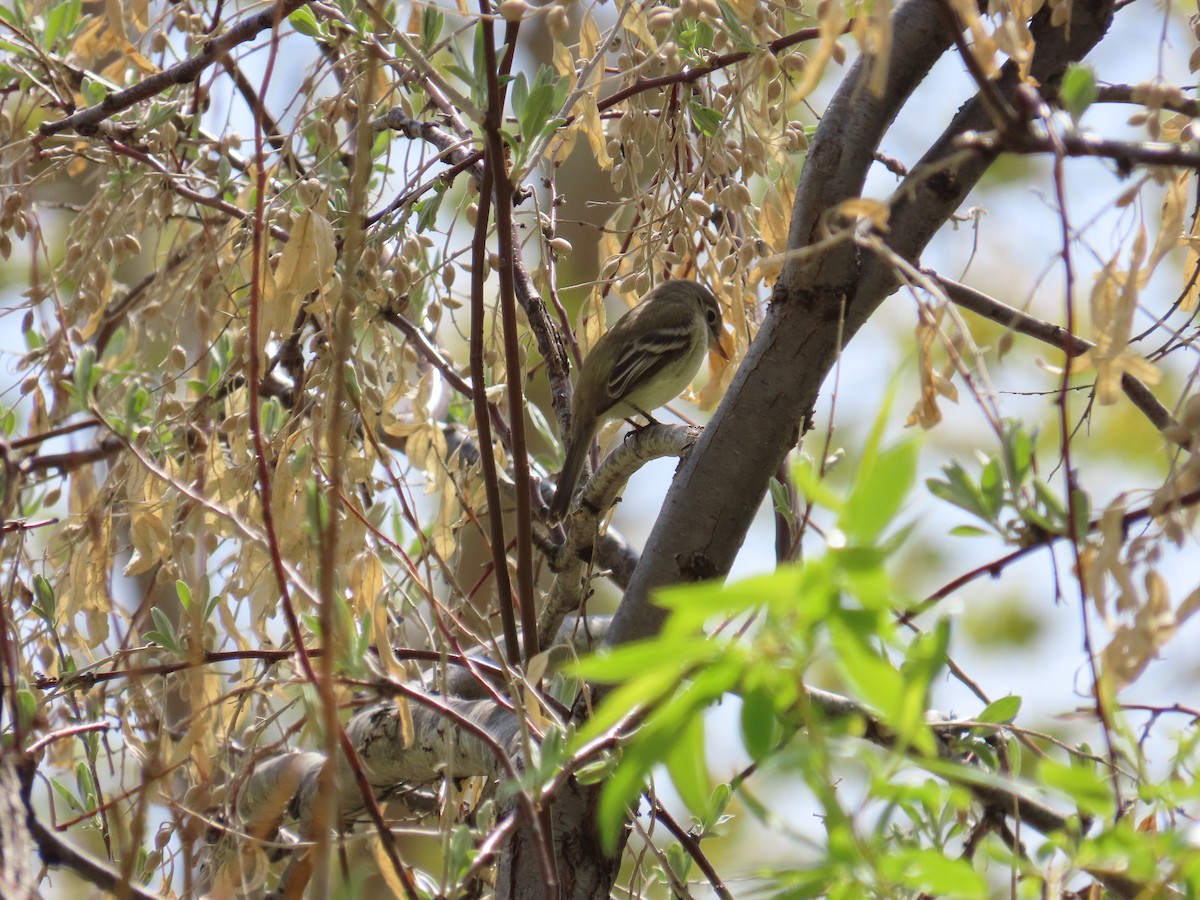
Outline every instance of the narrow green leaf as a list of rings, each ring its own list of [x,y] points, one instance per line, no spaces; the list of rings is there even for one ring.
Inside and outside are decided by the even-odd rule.
[[[82,811],[83,807],[79,802],[74,793],[57,778],[50,778],[50,783],[53,789],[67,805],[71,810],[77,812]]]
[[[953,528],[948,532],[952,536],[962,536],[967,537],[988,536],[993,533],[979,527],[970,525],[960,525]]]
[[[960,508],[987,522],[993,523],[994,519],[979,487],[960,464],[956,461],[943,466],[944,480],[932,478],[926,480],[926,486],[933,495]]]
[[[793,465],[791,475],[800,490],[808,501],[828,510],[839,511],[844,506],[844,502],[835,492],[830,489],[822,478],[814,460],[801,456]]]
[[[1037,497],[1045,512],[1045,517],[1057,534],[1065,530],[1067,516],[1065,508],[1059,498],[1047,484],[1041,478],[1034,478],[1032,483]]]
[[[741,714],[741,722],[743,742],[748,753],[755,762],[760,762],[777,746],[782,733],[771,697],[764,690],[753,690],[744,693]]]
[[[35,575],[33,580],[34,584],[34,596],[35,600],[34,609],[48,625],[54,626],[57,618],[55,593],[50,583],[42,575]]]
[[[553,105],[554,101],[554,88],[550,84],[536,83],[531,88],[519,119],[521,135],[528,142],[532,142],[545,128],[555,110]]]
[[[577,732],[571,742],[571,747],[575,749],[606,732],[639,706],[655,702],[677,688],[679,683],[679,673],[669,666],[648,673],[634,681],[621,685],[613,690],[597,710]]]
[[[728,0],[718,0],[718,5],[722,13],[722,22],[728,30],[734,41],[735,47],[739,50],[749,50],[757,45],[757,41],[743,23],[743,17]],[[701,46],[711,47],[711,37],[709,43]]]
[[[433,47],[440,37],[444,22],[444,14],[436,5],[430,4],[425,6],[422,15],[422,46],[427,50]]]
[[[1032,468],[1033,458],[1033,440],[1030,434],[1025,431],[1021,423],[1010,420],[1004,422],[1003,442],[1010,486],[1014,491],[1024,485]]]
[[[1098,94],[1094,71],[1089,64],[1071,63],[1064,74],[1060,86],[1060,96],[1063,106],[1077,124],[1084,113],[1097,100]]]
[[[322,35],[321,26],[313,12],[306,6],[302,6],[288,15],[288,21],[297,32],[308,37],[318,37]]]
[[[82,6],[81,0],[65,0],[65,2],[57,2],[49,5],[46,14],[46,22],[44,47],[49,50],[53,49],[58,38],[70,35],[79,20]]]
[[[999,724],[1007,724],[1014,721],[1020,710],[1022,702],[1021,697],[1014,695],[1008,695],[992,702],[980,713],[975,717],[976,721]]]
[[[1091,512],[1091,502],[1090,495],[1085,491],[1077,487],[1072,490],[1072,510],[1076,537],[1081,539],[1088,534],[1090,528]]]
[[[980,477],[980,486],[981,494],[990,518],[994,520],[1001,508],[1003,502],[1005,486],[1000,460],[993,456],[984,467]]]
[[[858,543],[871,544],[891,522],[905,501],[915,479],[920,446],[919,440],[910,437],[879,453],[865,471],[861,471],[838,522],[841,529]]]
[[[713,137],[718,133],[722,120],[721,113],[704,105],[695,100],[688,102],[688,108],[693,122],[699,132],[707,137]]]
[[[851,627],[858,620],[844,615],[827,622],[841,672],[854,689],[855,695],[876,709],[890,723],[900,718],[904,686],[899,671],[867,643],[873,632],[869,627],[861,628]]]
[[[686,722],[683,728],[678,731],[665,757],[665,763],[673,784],[687,807],[696,816],[702,815],[707,808],[711,789],[705,754],[705,734],[703,716],[695,715]]]
[[[1039,768],[1040,779],[1046,786],[1059,790],[1075,801],[1083,813],[1105,818],[1111,815],[1115,809],[1111,783],[1094,768],[1062,764],[1052,759],[1043,759]]]
[[[796,523],[796,515],[792,510],[791,498],[787,496],[787,489],[781,481],[773,475],[767,485],[770,495],[770,501],[774,507],[776,514],[781,515],[790,526]]]
[[[520,72],[515,77],[511,86],[511,103],[514,116],[519,122],[523,121],[529,95],[529,88],[527,79],[524,73]]]
[[[713,645],[694,636],[682,636],[668,639],[662,637],[641,642],[634,642],[601,651],[585,657],[569,668],[572,674],[585,680],[603,683],[618,683],[644,675],[653,670],[666,668],[679,677],[693,664],[712,655]]]
[[[953,897],[957,900],[984,900],[988,895],[987,881],[964,859],[951,857],[936,849],[902,847],[882,855],[879,860],[880,873],[896,883],[912,890],[935,896]]]

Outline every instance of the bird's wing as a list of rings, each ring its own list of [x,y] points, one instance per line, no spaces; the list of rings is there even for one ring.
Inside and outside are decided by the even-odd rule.
[[[692,321],[690,316],[672,325],[641,336],[629,342],[617,358],[608,379],[607,390],[610,406],[634,393],[641,385],[652,379],[665,367],[679,361],[680,357],[686,353],[692,342]]]

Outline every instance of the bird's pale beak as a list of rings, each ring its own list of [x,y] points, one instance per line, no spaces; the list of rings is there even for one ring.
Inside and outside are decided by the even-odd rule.
[[[724,333],[722,336],[711,343],[711,349],[717,353],[721,358],[727,361],[731,361],[731,357],[729,353],[723,345],[724,341]]]

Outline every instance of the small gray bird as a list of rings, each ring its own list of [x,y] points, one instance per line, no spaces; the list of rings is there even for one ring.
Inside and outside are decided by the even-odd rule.
[[[600,338],[583,363],[574,393],[571,427],[564,464],[550,510],[551,520],[560,521],[567,512],[596,431],[607,421],[648,414],[678,396],[693,380],[710,348],[724,358],[729,358],[720,341],[723,331],[722,312],[711,290],[691,280],[669,280],[652,289],[638,305],[625,314]]]

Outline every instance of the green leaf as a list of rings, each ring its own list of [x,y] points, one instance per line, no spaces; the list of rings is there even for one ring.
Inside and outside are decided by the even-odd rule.
[[[34,602],[33,609],[49,626],[54,627],[57,617],[55,592],[49,582],[42,575],[35,575],[33,580],[34,584]]]
[[[150,611],[156,626],[156,631],[147,632],[144,637],[147,641],[151,641],[169,650],[178,652],[180,648],[176,632],[173,624],[163,611],[157,607],[152,607]]]
[[[86,408],[88,398],[95,386],[99,378],[99,370],[95,368],[96,358],[95,348],[89,344],[80,349],[77,355],[74,377],[74,385],[76,392],[76,396],[81,405]]]
[[[423,48],[428,50],[434,46],[440,37],[445,18],[444,14],[435,4],[425,5],[422,15],[422,26],[421,31]]]
[[[125,399],[125,414],[127,423],[132,427],[141,423],[143,414],[150,404],[150,394],[143,386],[138,385],[127,393]]]
[[[288,21],[297,32],[303,35],[311,37],[318,37],[323,35],[321,25],[312,11],[306,6],[301,6],[288,16]]]
[[[899,717],[903,692],[903,683],[899,671],[867,643],[873,635],[873,629],[866,617],[844,614],[827,622],[835,653],[843,676],[853,686],[855,695],[880,712],[889,722]]]
[[[323,492],[315,481],[311,480],[306,483],[306,499],[307,525],[314,540],[319,540],[326,532],[329,522],[329,512],[328,501]]]
[[[903,739],[928,756],[936,755],[936,745],[925,718],[932,683],[945,666],[949,642],[949,622],[943,617],[934,629],[915,638],[909,646],[901,672],[904,681],[903,702],[899,719],[892,723]]]
[[[81,761],[76,764],[75,773],[78,790],[86,808],[94,808],[96,804],[96,786],[91,771],[85,762]]]
[[[982,497],[991,519],[995,519],[999,512],[1003,503],[1005,486],[1001,465],[997,458],[992,457],[984,467],[980,477],[980,488]]]
[[[488,39],[481,22],[475,29],[473,52],[473,65],[468,81],[471,86],[471,98],[474,104],[480,108],[486,107],[487,97],[487,76],[488,68],[486,64],[486,43]]]
[[[559,108],[555,106],[557,94],[556,85],[551,79],[551,70],[543,65],[537,74],[519,113],[516,112],[516,84],[514,84],[514,112],[517,116],[521,134],[527,145],[531,144],[542,134],[553,127],[554,115]]]
[[[699,132],[707,137],[713,137],[718,133],[722,120],[721,114],[714,109],[707,107],[695,100],[691,100],[687,105],[693,122]]]
[[[693,664],[712,655],[715,645],[695,635],[665,637],[639,642],[633,642],[597,652],[584,658],[568,669],[572,674],[585,680],[609,684],[627,681],[665,667],[679,677]]]
[[[440,181],[435,184],[434,192],[413,205],[418,214],[416,229],[417,233],[423,233],[429,230],[436,222],[436,218],[445,195],[445,185]]]
[[[81,91],[88,105],[94,105],[98,104],[104,100],[108,93],[108,89],[106,85],[99,81],[93,78],[84,76],[81,86]]]
[[[1024,485],[1032,468],[1033,458],[1033,438],[1027,433],[1019,422],[1006,420],[1003,427],[1003,442],[1006,465],[1010,486],[1015,491]]]
[[[684,803],[693,814],[700,816],[707,808],[711,789],[705,754],[705,734],[703,716],[697,715],[690,718],[676,735],[665,758],[667,770],[675,787]]]
[[[21,686],[17,692],[18,721],[22,730],[26,733],[33,727],[39,704],[37,699],[33,692],[23,685],[26,683],[22,680],[18,682]]]
[[[968,525],[959,525],[951,529],[949,533],[952,536],[974,537],[981,536],[990,536],[992,533],[976,526]]]
[[[722,14],[722,22],[733,38],[736,49],[743,51],[752,49],[757,46],[757,42],[753,35],[745,26],[742,21],[743,17],[727,0],[718,0],[718,5]],[[711,40],[704,46],[711,47]]]
[[[572,749],[576,749],[591,740],[601,735],[614,726],[633,710],[643,705],[655,702],[678,687],[680,678],[678,673],[671,668],[661,668],[647,673],[636,680],[622,685],[613,690],[592,716],[576,733],[571,743]]]
[[[1039,768],[1040,780],[1047,786],[1058,790],[1072,798],[1083,813],[1105,818],[1111,816],[1115,809],[1111,783],[1092,766],[1065,765],[1052,759],[1043,759]]]
[[[511,103],[514,116],[520,123],[523,119],[525,110],[528,102],[529,92],[528,82],[524,72],[519,72],[513,79],[511,87]]]
[[[81,0],[65,0],[65,2],[50,3],[46,15],[46,20],[44,47],[49,50],[53,50],[55,43],[60,36],[69,37],[79,21],[82,4]]]
[[[980,713],[975,717],[976,721],[999,724],[1007,724],[1014,721],[1020,710],[1022,703],[1021,697],[1014,695],[1008,695],[991,703]]]
[[[1091,503],[1090,494],[1076,486],[1072,491],[1072,510],[1076,537],[1082,539],[1089,533],[1091,516]]]
[[[602,790],[598,810],[601,832],[606,842],[614,842],[627,809],[641,790],[652,768],[664,760],[680,734],[695,726],[694,720],[699,720],[705,708],[718,699],[735,684],[740,674],[740,665],[732,659],[719,659],[702,668],[692,681],[674,693],[648,720],[626,747],[621,762]],[[677,678],[670,687],[679,687]]]
[[[721,782],[714,788],[707,807],[706,813],[701,819],[701,826],[705,832],[709,832],[722,821],[729,803],[734,795],[731,785],[726,782]]]
[[[741,713],[741,726],[744,745],[751,758],[756,762],[760,762],[777,747],[782,734],[772,698],[763,690],[757,689],[743,693],[743,703]]]
[[[955,461],[943,466],[944,480],[932,478],[926,480],[927,489],[935,496],[964,510],[991,524],[995,521],[981,490],[974,482],[959,462]]]
[[[908,438],[885,450],[871,461],[864,460],[845,508],[838,520],[840,529],[857,542],[869,545],[888,526],[899,511],[915,480],[920,443],[917,438]]]
[[[1072,62],[1068,67],[1063,76],[1060,88],[1060,96],[1063,107],[1071,116],[1077,124],[1084,113],[1096,100],[1098,96],[1094,72],[1091,66]]]
[[[77,799],[74,793],[57,778],[50,778],[50,783],[53,789],[67,805],[73,811],[78,812],[82,811],[83,807]]]
[[[882,875],[894,882],[907,888],[936,896],[954,897],[958,900],[984,900],[988,895],[988,887],[985,879],[965,860],[948,856],[936,849],[902,847],[893,849],[879,858],[879,870]]]
[[[834,511],[840,511],[844,505],[842,498],[829,488],[822,478],[815,461],[805,457],[800,457],[792,467],[791,475],[797,486],[808,501],[820,507]]]
[[[1044,510],[1045,521],[1055,533],[1062,533],[1065,529],[1067,517],[1066,510],[1061,501],[1049,486],[1041,478],[1034,478],[1032,482],[1038,500]]]
[[[665,847],[666,861],[674,875],[682,881],[686,880],[693,864],[691,855],[685,851],[678,842],[672,842]]]
[[[193,595],[188,585],[183,580],[176,580],[176,586],[177,596],[183,608],[186,610],[190,609],[193,601]]]

